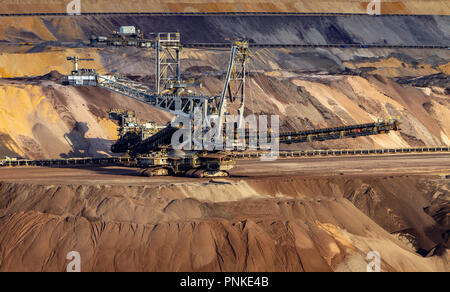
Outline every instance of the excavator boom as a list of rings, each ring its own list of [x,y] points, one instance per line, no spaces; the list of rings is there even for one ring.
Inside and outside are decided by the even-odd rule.
[[[372,123],[338,127],[290,132],[281,132],[279,135],[279,143],[287,144],[342,139],[376,135],[389,133],[391,131],[396,131],[400,130],[400,122],[396,119],[389,119],[391,120]],[[128,150],[132,156],[136,156],[140,154],[147,154],[165,148],[170,148],[173,134],[179,129],[177,128],[168,126],[156,134],[141,142],[132,144],[128,149],[120,148],[120,152],[124,152]],[[245,137],[246,141],[246,147],[248,147],[251,137],[248,132]],[[119,140],[121,145],[126,145],[130,144]],[[113,145],[113,150],[115,150]]]

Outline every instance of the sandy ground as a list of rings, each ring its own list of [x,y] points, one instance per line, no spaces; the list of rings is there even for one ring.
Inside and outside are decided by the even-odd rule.
[[[49,168],[0,168],[0,271],[64,271],[67,265],[66,256],[69,251],[79,251],[82,256],[82,271],[358,271],[366,271],[366,254],[374,250],[382,252],[382,271],[450,271],[448,246],[445,237],[449,230],[448,215],[450,159],[450,154],[414,155],[286,160],[270,162],[240,161],[230,178],[206,179],[193,179],[177,177],[144,178],[136,176],[135,169],[119,167],[65,169]]]
[[[282,159],[272,162],[240,161],[238,167],[231,173],[234,175],[245,175],[247,172],[249,176],[265,176],[273,174],[288,175],[296,174],[305,175],[358,175],[365,174],[369,171],[371,175],[377,175],[400,174],[406,173],[410,174],[419,173],[444,173],[450,171],[450,154],[435,154],[415,155],[410,155],[369,156],[357,157],[312,158],[292,159]]]
[[[357,157],[310,158],[292,159],[280,159],[275,161],[267,162],[256,160],[240,160],[231,172],[231,178],[217,179],[217,181],[237,180],[244,179],[297,175],[306,177],[346,175],[358,176],[377,175],[381,176],[407,174],[432,174],[443,175],[450,174],[450,154],[410,154],[406,155],[365,156]],[[35,183],[42,184],[107,184],[138,185],[149,184],[153,185],[205,181],[211,179],[195,179],[183,177],[156,177],[150,178],[137,176],[137,169],[122,167],[108,167],[68,168],[51,168],[33,167],[29,168],[20,167],[16,168],[0,168],[0,181],[5,182]]]

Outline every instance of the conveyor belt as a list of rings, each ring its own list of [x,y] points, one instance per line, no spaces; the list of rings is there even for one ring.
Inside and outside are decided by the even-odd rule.
[[[279,142],[285,144],[300,143],[318,141],[332,140],[350,138],[355,138],[365,136],[375,135],[388,133],[391,131],[396,131],[400,130],[400,122],[395,119],[390,119],[392,120],[372,123],[329,128],[308,130],[291,132],[283,132],[279,133]],[[247,142],[253,138],[254,140],[255,136],[246,132],[245,138]],[[235,139],[239,139],[239,135],[235,134]]]
[[[132,162],[134,160],[129,157],[116,157],[96,158],[89,157],[85,158],[80,158],[58,159],[30,160],[26,159],[6,159],[0,160],[0,167],[15,166],[45,166],[49,167],[62,166],[60,167],[69,166],[76,166],[99,165],[115,165]]]
[[[159,149],[163,147],[167,147],[171,145],[172,141],[172,135],[179,129],[174,127],[168,126],[154,135],[143,141],[139,143],[130,149],[130,153],[133,157],[139,154],[146,154]]]
[[[280,133],[280,143],[285,143],[289,144],[294,143],[331,140],[347,138],[354,138],[364,136],[377,135],[399,130],[400,121],[394,120],[365,124],[346,126],[341,127],[310,130],[295,132],[288,132]]]
[[[278,157],[283,158],[302,158],[328,156],[353,156],[398,154],[419,153],[450,153],[450,147],[446,146],[439,147],[400,148],[373,149],[349,150],[317,150],[295,151],[281,151],[278,153]],[[128,157],[114,157],[110,158],[75,158],[65,159],[43,160],[10,160],[0,160],[0,167],[34,167],[38,166],[53,167],[69,167],[98,166],[127,165],[134,165],[135,159]],[[256,152],[235,152],[230,155],[236,159],[255,159],[268,154],[268,152],[260,151]]]
[[[407,148],[396,148],[374,149],[362,149],[354,150],[350,149],[346,150],[315,150],[293,151],[280,151],[277,155],[281,158],[305,158],[310,157],[333,156],[353,156],[376,155],[385,155],[406,154],[433,153],[450,153],[450,147],[446,146],[441,146],[439,147],[429,147]],[[259,152],[236,152],[230,155],[236,159],[253,159],[261,157],[263,155],[267,155],[271,152],[257,151]]]
[[[249,46],[251,48],[340,48],[344,49],[351,48],[375,48],[398,49],[449,49],[450,45],[400,45],[378,44],[358,44],[352,43],[330,44],[304,44],[286,43],[272,44],[250,43]],[[190,48],[228,48],[231,46],[230,43],[183,43],[181,47]]]
[[[396,120],[388,120],[390,121],[355,125],[332,128],[328,128],[293,132],[288,132],[280,133],[278,142],[287,144],[331,140],[349,138],[355,138],[363,136],[377,135],[399,130],[399,122]],[[139,154],[146,154],[159,149],[169,147],[171,146],[173,134],[179,129],[169,126],[146,140],[129,149],[132,156],[135,156]],[[251,138],[249,133],[246,133],[246,145],[248,145]],[[237,141],[238,137],[236,134],[235,138]]]
[[[446,45],[400,45],[378,44],[368,44],[342,43],[330,44],[286,43],[270,44],[272,43],[250,43],[249,48],[329,48],[352,49],[371,49],[375,48],[392,49],[402,49],[445,50],[450,49],[450,44]],[[1,45],[16,46],[37,46],[42,45],[50,47],[81,47],[90,46],[90,42],[68,42],[47,41],[43,42],[38,42],[23,44],[23,42],[0,42]],[[231,47],[231,43],[183,43],[180,45],[184,48],[205,49],[228,49]],[[102,42],[99,46],[104,46]],[[122,48],[126,46],[118,46]]]
[[[210,99],[210,97],[202,95],[185,95],[181,96],[173,95],[161,95],[154,92],[149,88],[139,88],[139,84],[123,77],[120,79],[109,79],[104,76],[97,75],[97,85],[103,88],[128,97],[140,102],[150,105],[158,109],[177,115],[189,117],[194,108],[202,105],[205,101]]]

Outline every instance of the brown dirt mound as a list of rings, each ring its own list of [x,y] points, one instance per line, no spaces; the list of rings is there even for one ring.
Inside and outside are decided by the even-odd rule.
[[[415,242],[428,248],[434,244],[432,235],[438,230],[434,220],[422,210],[427,204],[423,180],[410,178],[320,178],[311,179],[288,177],[281,179],[259,179],[223,182],[196,182],[185,184],[163,184],[155,186],[93,185],[33,185],[6,183],[0,184],[0,271],[64,271],[66,254],[74,249],[82,254],[82,271],[365,271],[365,255],[373,249],[382,252],[382,270],[387,271],[449,271],[448,252],[425,259],[407,242],[389,233],[398,227],[415,230]]]

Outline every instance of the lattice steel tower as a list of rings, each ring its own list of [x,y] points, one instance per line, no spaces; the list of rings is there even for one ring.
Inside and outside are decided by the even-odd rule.
[[[158,35],[155,44],[156,48],[156,91],[159,95],[164,90],[169,88],[169,84],[174,83],[178,83],[181,81],[180,68],[180,53],[181,49],[180,34],[178,33],[158,33]]]
[[[239,117],[238,128],[242,127],[246,96],[245,95],[246,72],[249,53],[249,45],[247,41],[236,41],[232,48],[229,65],[225,82],[220,101],[219,110],[219,120],[223,125],[225,115],[230,113],[231,109],[227,107],[227,102],[234,103],[236,100],[239,104],[237,110],[237,114]]]

